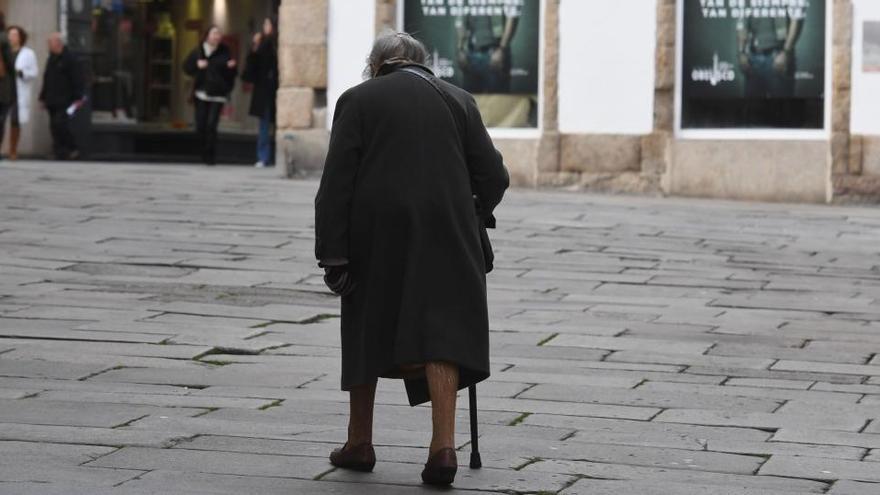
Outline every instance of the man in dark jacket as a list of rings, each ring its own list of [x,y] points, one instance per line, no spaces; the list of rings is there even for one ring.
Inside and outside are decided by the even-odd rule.
[[[14,59],[6,35],[5,15],[0,11],[0,145],[2,143],[6,118],[9,111],[16,100]]]
[[[49,38],[48,42],[50,54],[44,74],[43,85],[39,96],[39,100],[49,112],[50,120],[50,127],[53,140],[53,153],[55,158],[61,160],[78,158],[79,154],[75,140],[70,128],[70,117],[83,105],[85,89],[79,64],[75,57],[66,47],[60,33],[53,33]]]

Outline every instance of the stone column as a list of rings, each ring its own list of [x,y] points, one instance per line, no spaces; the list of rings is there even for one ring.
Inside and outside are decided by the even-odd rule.
[[[276,169],[286,177],[322,168],[329,138],[325,123],[326,109],[319,103],[326,98],[327,76],[327,38],[328,0],[283,0],[279,12],[279,88],[277,102],[276,131]]]
[[[834,0],[831,9],[833,20],[832,56],[833,64],[831,72],[832,84],[831,102],[831,165],[833,182],[837,182],[838,177],[845,176],[850,173],[850,92],[851,70],[852,36],[852,3],[848,0]],[[853,168],[860,168],[860,163]]]
[[[544,184],[565,183],[567,179],[560,174],[560,136],[558,124],[558,81],[559,59],[559,0],[548,0],[543,15],[544,32],[543,47],[543,103],[542,110],[543,126],[537,152],[537,184]]]
[[[869,136],[852,135],[850,131],[852,58],[853,42],[853,6],[851,0],[834,0],[833,8],[834,26],[832,55],[833,59],[832,127],[831,155],[833,198],[835,202],[858,201],[880,202],[880,175],[865,170],[865,162],[880,161],[880,138]]]
[[[376,17],[375,15],[376,31],[377,35],[388,29],[397,30],[397,0],[376,0]]]
[[[653,190],[662,190],[668,193],[668,185],[665,179],[671,160],[671,146],[674,128],[674,107],[676,44],[676,0],[657,0],[657,37],[655,53],[654,132],[642,138],[641,169],[643,177]]]

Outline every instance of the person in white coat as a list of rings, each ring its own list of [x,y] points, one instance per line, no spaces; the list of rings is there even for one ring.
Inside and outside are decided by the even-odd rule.
[[[37,78],[39,69],[36,56],[33,50],[26,46],[27,34],[25,30],[18,26],[10,26],[7,31],[7,36],[14,59],[16,86],[16,98],[10,111],[10,151],[9,156],[11,160],[17,160],[17,150],[21,132],[21,125],[29,122],[32,97],[32,87]]]

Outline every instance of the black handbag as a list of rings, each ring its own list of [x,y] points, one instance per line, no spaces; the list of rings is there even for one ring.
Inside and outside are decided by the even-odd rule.
[[[489,228],[495,228],[496,222],[494,215],[484,216],[480,203],[479,197],[475,194],[473,194],[475,209],[478,219],[478,230],[485,267],[485,273],[490,273],[494,268],[494,254],[487,230]],[[415,75],[427,82],[438,92],[443,99],[455,122],[461,142],[464,143],[466,134],[462,123],[455,110],[456,106],[451,100],[451,96],[445,91],[430,77],[422,71],[408,67],[402,67],[400,71]]]

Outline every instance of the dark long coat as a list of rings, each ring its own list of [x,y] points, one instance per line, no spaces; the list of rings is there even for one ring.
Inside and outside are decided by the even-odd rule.
[[[0,32],[0,61],[3,65],[4,76],[0,78],[0,105],[9,105],[16,101],[16,79],[14,63],[16,58],[13,56],[6,32]]]
[[[70,50],[66,47],[58,54],[50,54],[43,75],[43,83],[39,97],[40,101],[50,108],[57,107],[66,107],[75,101],[84,97],[86,91],[81,68],[79,62]]]
[[[484,126],[473,98],[463,90],[439,80],[466,117],[465,137],[461,140],[452,114],[440,94],[420,77],[391,68],[345,92],[337,101],[328,155],[316,201],[316,255],[319,260],[347,260],[356,288],[342,299],[342,390],[348,390],[380,376],[392,376],[401,365],[441,361],[459,364],[461,389],[489,377],[489,333],[484,260],[477,227],[499,203],[509,183],[509,175]],[[406,379],[406,389],[412,406],[429,400],[425,379]],[[482,218],[477,217],[472,193],[480,196]],[[428,73],[427,68],[411,65]]]
[[[274,118],[278,85],[277,50],[273,39],[262,40],[256,50],[249,53],[246,62],[245,69],[242,75],[242,80],[253,84],[253,91],[249,111],[250,116],[261,118],[268,114],[270,119]]]

